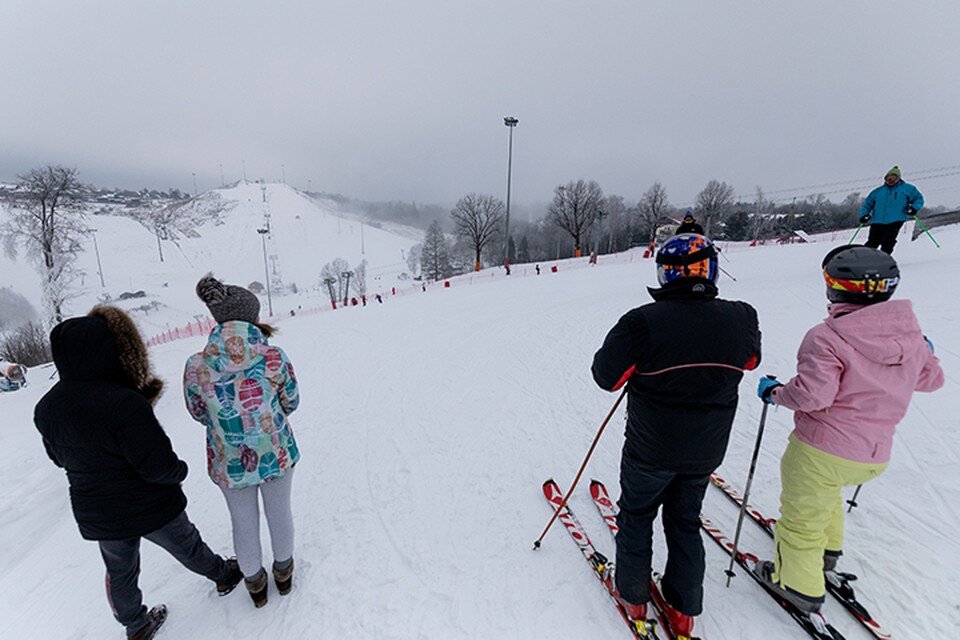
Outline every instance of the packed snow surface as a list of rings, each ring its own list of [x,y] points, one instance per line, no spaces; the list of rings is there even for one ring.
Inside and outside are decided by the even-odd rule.
[[[293,593],[255,611],[243,588],[220,600],[209,582],[184,570],[166,553],[144,542],[141,581],[147,604],[166,602],[172,613],[159,638],[628,638],[627,630],[561,525],[555,526],[537,553],[530,548],[551,513],[539,487],[551,475],[566,489],[614,396],[597,389],[589,374],[590,358],[621,314],[650,300],[644,288],[656,281],[652,260],[621,262],[602,257],[596,267],[561,270],[468,286],[463,282],[362,307],[285,320],[273,342],[285,348],[298,371],[303,402],[292,419],[303,456],[293,485],[298,565]],[[847,518],[847,543],[841,567],[860,576],[859,593],[877,618],[900,639],[934,637],[960,625],[960,441],[956,405],[960,383],[960,298],[953,283],[960,247],[958,229],[939,229],[940,251],[924,237],[896,248],[904,277],[895,297],[910,299],[946,370],[946,387],[933,395],[917,395],[897,433],[890,469],[861,492],[858,507]],[[30,372],[31,387],[0,397],[4,423],[0,443],[7,456],[0,470],[0,575],[0,636],[7,638],[121,639],[123,631],[111,617],[103,592],[103,568],[96,544],[81,540],[69,509],[66,476],[47,460],[32,422],[32,407],[50,385],[51,368]],[[739,412],[722,474],[742,488],[762,407],[754,392],[760,374],[791,376],[803,333],[826,315],[819,261],[832,244],[822,237],[816,244],[749,248],[729,246],[722,265],[739,280],[722,279],[721,296],[748,301],[758,309],[763,333],[764,363],[743,379]],[[179,393],[183,362],[203,345],[197,337],[152,349],[155,366],[170,386],[156,409],[180,456],[190,464],[188,513],[215,551],[231,554],[229,519],[220,491],[205,475],[203,430],[188,417]],[[807,636],[745,575],[724,588],[727,555],[707,539],[706,605],[697,630],[707,640],[802,638]],[[792,412],[774,408],[769,417],[751,500],[766,514],[778,515],[779,460],[792,424]],[[623,409],[619,410],[586,471],[618,494],[618,464],[623,435]],[[570,503],[600,549],[612,556],[613,544],[589,499],[585,481]],[[711,486],[703,510],[732,536],[738,512]],[[869,637],[846,612],[828,598],[824,613],[850,639]],[[769,558],[773,544],[749,521],[742,540],[745,549]],[[662,535],[658,532],[655,568],[664,566]],[[189,292],[192,279],[169,284]]]

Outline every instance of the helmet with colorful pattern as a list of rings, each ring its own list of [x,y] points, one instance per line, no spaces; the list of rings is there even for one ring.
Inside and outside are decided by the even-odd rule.
[[[681,280],[698,279],[716,283],[719,273],[718,254],[711,240],[700,234],[688,233],[674,236],[667,240],[659,250],[656,257],[658,282],[662,286]]]
[[[823,273],[827,288],[827,298],[832,302],[847,302],[859,304],[869,304],[889,300],[899,283],[900,277],[898,265],[891,255],[877,249],[864,246],[845,245],[834,249],[827,254],[822,263]]]

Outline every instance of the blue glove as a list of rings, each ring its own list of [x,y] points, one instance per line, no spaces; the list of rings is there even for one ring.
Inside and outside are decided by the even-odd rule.
[[[773,400],[771,395],[774,389],[784,386],[772,376],[765,376],[759,380],[757,395],[765,404],[776,404]]]
[[[935,354],[935,350],[933,342],[927,337],[923,335],[923,338],[930,350],[932,354]]]

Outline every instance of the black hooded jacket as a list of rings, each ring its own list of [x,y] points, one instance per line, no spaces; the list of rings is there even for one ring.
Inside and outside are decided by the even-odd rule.
[[[135,388],[125,364],[132,358],[128,350],[122,353],[118,346],[143,341],[138,336],[116,336],[103,314],[67,320],[54,328],[51,334],[51,345],[60,380],[36,405],[34,418],[50,459],[67,471],[72,508],[83,538],[94,540],[123,539],[147,534],[170,522],[184,510],[187,502],[179,484],[187,476],[187,465],[177,457],[143,390]]]
[[[613,391],[628,383],[628,414],[624,455],[653,467],[684,473],[710,473],[719,466],[725,454],[738,401],[738,386],[743,374],[738,369],[755,369],[761,360],[760,335],[756,311],[748,303],[716,299],[717,289],[711,282],[698,280],[650,290],[655,302],[634,309],[623,316],[609,333],[594,359],[592,371],[595,380],[601,388]]]

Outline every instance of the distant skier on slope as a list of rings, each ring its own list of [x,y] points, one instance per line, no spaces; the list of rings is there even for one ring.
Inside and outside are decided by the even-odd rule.
[[[786,598],[806,612],[818,612],[825,594],[824,571],[834,570],[843,547],[844,517],[840,490],[845,486],[861,484],[879,476],[888,466],[895,428],[904,416],[914,391],[933,392],[945,383],[932,343],[924,337],[909,300],[889,301],[899,281],[899,268],[892,257],[874,248],[845,245],[829,252],[822,262],[827,288],[828,318],[807,332],[798,352],[797,375],[785,385],[765,377],[759,384],[758,394],[763,401],[793,409],[795,426],[781,461],[781,516],[775,528],[775,560],[758,562],[756,572]]]
[[[917,215],[924,205],[924,199],[919,190],[913,185],[902,181],[900,168],[896,165],[884,176],[884,184],[874,189],[862,203],[859,220],[861,224],[870,224],[869,236],[865,246],[873,248],[879,248],[887,254],[892,254],[901,226],[912,217]]]
[[[140,543],[142,537],[165,549],[185,567],[215,582],[219,595],[227,595],[243,578],[235,560],[226,560],[211,551],[185,513],[187,501],[180,485],[187,475],[187,464],[177,457],[152,408],[162,392],[163,382],[151,375],[146,346],[132,319],[117,307],[96,307],[88,316],[66,320],[52,329],[50,341],[60,380],[35,406],[35,421],[50,459],[68,473],[72,509],[83,539],[97,540],[107,571],[107,597],[116,620],[125,626],[128,639],[145,640],[152,638],[167,616],[164,604],[147,610],[137,583],[140,570]]]
[[[260,304],[256,295],[243,287],[227,285],[208,274],[196,286],[197,295],[207,306],[216,322],[204,350],[188,358],[184,374],[184,393],[187,408],[192,417],[206,427],[208,473],[223,493],[231,517],[235,552],[252,600],[257,608],[267,603],[268,574],[262,565],[259,505],[261,496],[269,529],[273,556],[272,572],[279,595],[287,595],[291,591],[294,566],[294,526],[291,505],[293,470],[301,455],[288,420],[299,404],[298,386],[292,365],[284,352],[267,341],[276,330],[259,322]]]
[[[651,572],[653,522],[661,505],[669,553],[661,589],[671,609],[667,612],[676,633],[690,635],[695,617],[702,612],[704,564],[699,515],[710,475],[723,461],[736,409],[742,370],[756,368],[760,361],[760,334],[756,311],[747,303],[717,299],[718,256],[712,242],[702,235],[686,234],[672,237],[661,247],[656,257],[659,288],[648,290],[655,301],[626,313],[609,333],[593,361],[592,373],[599,387],[612,391],[628,385],[628,420],[621,467],[615,583],[620,601],[634,621],[645,618]]]
[[[678,235],[688,233],[693,233],[703,235],[704,231],[703,227],[698,223],[696,221],[691,211],[688,210],[683,217],[682,222],[677,228],[675,233]]]

